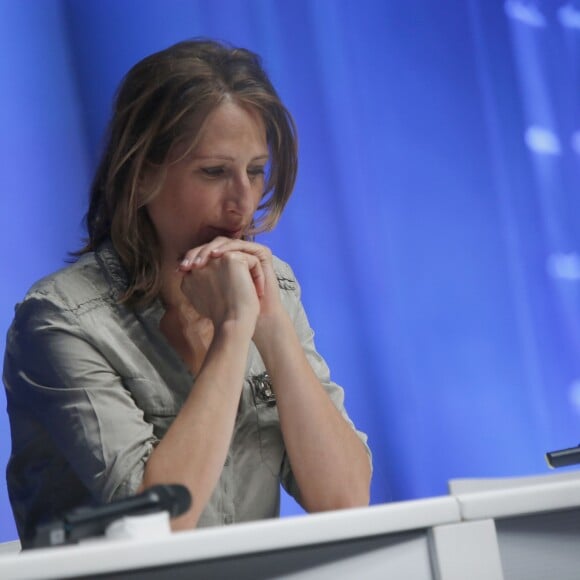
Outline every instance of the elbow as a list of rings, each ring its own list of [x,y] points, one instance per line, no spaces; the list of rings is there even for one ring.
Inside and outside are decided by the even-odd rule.
[[[191,503],[188,509],[179,515],[171,518],[170,525],[172,531],[177,531],[190,530],[196,528],[201,515],[201,511],[195,501],[195,495],[193,490],[190,486],[183,484],[189,491],[191,499]],[[164,478],[156,476],[152,471],[146,469],[142,482],[137,492],[140,493],[149,488],[159,485],[168,484]]]
[[[187,512],[175,518],[171,519],[170,525],[173,532],[191,530],[196,528],[200,515],[191,507]]]
[[[366,497],[362,495],[356,496],[351,496],[346,497],[342,498],[337,498],[333,503],[332,507],[328,508],[331,510],[341,510],[357,508],[368,507],[370,502],[368,495]]]
[[[360,495],[356,497],[352,504],[347,507],[368,507],[370,504],[370,490],[368,486]]]
[[[309,513],[315,513],[329,511],[341,510],[357,508],[368,507],[371,499],[366,495],[352,495],[338,496],[331,498],[325,498],[318,501],[304,502],[304,508]]]
[[[370,503],[370,491],[369,486],[361,485],[359,489],[355,489],[348,493],[347,493],[340,497],[336,498],[337,507],[333,509],[346,509],[364,507],[368,507]]]
[[[370,503],[371,468],[362,470],[358,477],[349,482],[345,482],[335,500],[337,504],[336,509],[346,509],[353,508],[368,507]]]
[[[319,497],[304,498],[302,503],[305,510],[311,513],[355,508],[368,507],[370,503],[370,483],[362,482],[357,485],[350,485],[346,484],[332,493],[324,493],[317,496]]]

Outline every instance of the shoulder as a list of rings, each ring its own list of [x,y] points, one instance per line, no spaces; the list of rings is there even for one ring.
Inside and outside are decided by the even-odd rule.
[[[83,256],[74,263],[37,281],[29,290],[22,301],[15,307],[15,322],[33,319],[43,318],[47,316],[63,318],[74,317],[94,308],[112,301],[111,289],[93,252]]]
[[[111,289],[93,252],[84,255],[74,263],[54,273],[43,278],[34,284],[27,293],[24,300],[37,299],[47,299],[59,304],[66,309],[77,309],[96,299],[103,299],[109,294]]]

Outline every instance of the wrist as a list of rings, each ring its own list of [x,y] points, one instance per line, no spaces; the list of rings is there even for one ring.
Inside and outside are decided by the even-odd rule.
[[[288,340],[289,333],[294,332],[294,328],[291,320],[284,309],[278,313],[259,317],[256,324],[253,339],[256,346],[261,353],[266,351],[270,348],[273,348],[280,341]]]
[[[250,341],[255,331],[255,320],[252,320],[249,316],[244,318],[229,318],[222,321],[214,327],[214,340],[231,340]]]

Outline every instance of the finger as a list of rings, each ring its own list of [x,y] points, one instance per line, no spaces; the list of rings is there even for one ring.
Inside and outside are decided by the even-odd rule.
[[[210,242],[199,247],[195,256],[194,266],[203,267],[212,258],[221,256],[226,252],[216,250],[225,247],[229,250],[233,250],[238,249],[234,246],[227,246],[231,239],[221,236],[219,236]]]
[[[265,276],[262,264],[258,258],[250,254],[239,251],[229,251],[224,253],[227,257],[243,262],[247,267],[253,282],[258,297],[262,297],[265,292]]]
[[[190,271],[191,269],[205,266],[210,258],[212,248],[228,240],[228,238],[218,237],[210,242],[187,251],[179,263],[178,270],[183,271]]]
[[[252,260],[248,261],[249,271],[252,278],[257,295],[261,298],[265,292],[265,276],[263,271],[261,262],[255,258]]]
[[[217,244],[209,249],[210,255],[213,258],[218,257],[229,251],[240,251],[255,256],[263,263],[271,263],[272,259],[272,254],[269,248],[260,244],[243,240],[223,238]]]
[[[178,267],[178,271],[186,272],[190,271],[197,266],[202,265],[202,259],[199,253],[199,248],[195,248],[194,250],[189,250],[184,256],[179,263]]]
[[[247,241],[219,236],[208,243],[188,251],[178,266],[178,270],[185,271],[205,266],[211,258],[218,258],[229,252],[239,251],[251,255],[256,256],[262,263],[271,263],[272,255],[270,249],[263,245]]]

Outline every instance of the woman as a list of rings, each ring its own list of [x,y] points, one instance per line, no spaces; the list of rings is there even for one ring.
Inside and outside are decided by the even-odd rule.
[[[104,155],[94,181],[87,218],[88,241],[77,262],[34,285],[18,308],[7,342],[4,372],[13,447],[7,472],[9,493],[22,544],[29,544],[37,524],[90,501],[110,501],[161,483],[182,483],[194,497],[190,510],[172,522],[175,530],[277,516],[280,481],[308,512],[368,504],[371,468],[365,436],[355,430],[344,409],[342,389],[330,381],[328,369],[314,348],[313,336],[300,302],[299,287],[290,268],[253,240],[254,235],[275,225],[290,195],[296,175],[297,159],[294,125],[254,53],[209,41],[186,41],[152,55],[137,64],[124,79],[117,96]]]

